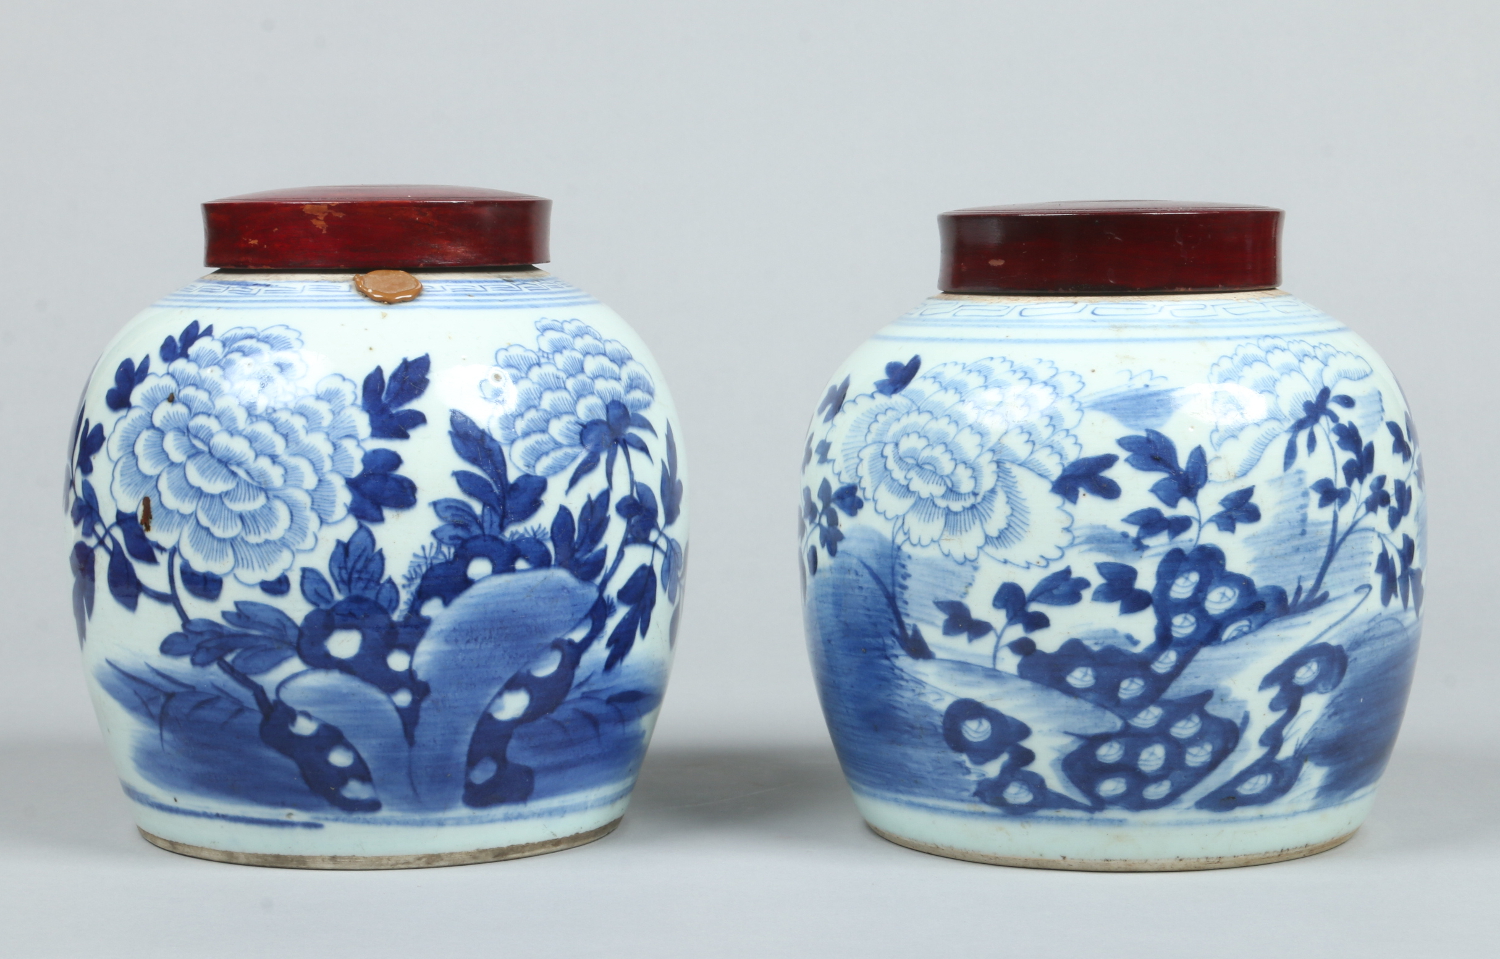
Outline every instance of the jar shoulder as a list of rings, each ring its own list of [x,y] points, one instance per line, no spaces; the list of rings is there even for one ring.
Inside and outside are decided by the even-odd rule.
[[[926,508],[921,490],[942,487],[943,524],[935,511],[927,519],[934,532],[959,513],[989,480],[1015,465],[1016,484],[1035,483],[1047,502],[1114,487],[1093,477],[1117,463],[1171,478],[1193,474],[1195,483],[1282,483],[1304,474],[1344,502],[1369,483],[1386,484],[1402,477],[1402,496],[1418,494],[1421,464],[1411,412],[1390,367],[1350,328],[1291,296],[1039,301],[1035,298],[934,297],[869,339],[834,373],[811,419],[802,466],[814,493],[830,469],[830,492],[853,484],[863,497],[884,497],[882,515],[906,517],[906,506]],[[1000,485],[995,502],[1022,501],[1021,488]],[[1380,488],[1359,495],[1381,501]]]
[[[163,298],[134,317],[105,349],[84,391],[77,423],[106,430],[112,445],[99,451],[112,462],[132,456],[137,432],[163,431],[161,406],[191,401],[193,413],[245,419],[244,428],[273,422],[281,435],[294,430],[287,417],[300,417],[317,448],[314,472],[337,459],[353,481],[370,449],[396,438],[405,453],[403,471],[425,489],[441,487],[460,456],[449,433],[460,420],[504,446],[512,481],[521,473],[555,479],[555,495],[572,494],[588,485],[565,482],[601,441],[584,428],[596,422],[646,460],[667,463],[679,483],[688,473],[677,411],[664,376],[642,337],[612,309],[563,280],[547,277],[424,278],[424,293],[410,303],[380,304],[358,295],[347,278],[203,279]]]
[[[466,357],[475,344],[530,342],[540,318],[583,322],[649,356],[636,334],[620,316],[589,294],[554,276],[469,278],[423,277],[423,293],[413,301],[396,304],[377,303],[356,292],[351,276],[323,275],[308,280],[281,274],[272,279],[209,275],[165,296],[130,319],[103,352],[105,360],[156,351],[166,338],[190,331],[190,339],[212,328],[222,333],[232,330],[286,328],[307,346],[325,353],[370,352],[376,343],[422,343]]]
[[[1385,409],[1405,415],[1406,403],[1392,371],[1374,349],[1345,324],[1301,300],[1278,292],[1275,296],[1243,294],[1201,298],[1169,297],[1092,298],[1048,300],[1036,297],[932,297],[858,346],[829,380],[834,393],[848,380],[849,395],[894,386],[886,371],[955,370],[970,364],[1004,362],[1027,380],[1076,380],[1076,398],[1082,401],[1114,393],[1138,403],[1165,390],[1186,390],[1200,397],[1196,403],[1179,394],[1172,403],[1188,417],[1211,423],[1225,396],[1292,390],[1330,373],[1382,389]]]

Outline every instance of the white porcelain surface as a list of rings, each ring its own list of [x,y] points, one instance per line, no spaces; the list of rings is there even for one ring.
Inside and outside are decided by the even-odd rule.
[[[1425,565],[1421,461],[1403,395],[1385,364],[1343,324],[1279,290],[1266,293],[1106,298],[936,296],[871,339],[837,372],[813,420],[804,458],[802,559],[809,643],[825,713],[847,777],[869,822],[903,839],[991,858],[1122,861],[1251,856],[1333,841],[1361,822],[1397,735],[1415,660]]]
[[[668,390],[646,346],[613,311],[541,270],[516,273],[420,274],[426,289],[415,301],[387,306],[357,295],[347,275],[217,273],[168,296],[133,319],[105,351],[85,394],[70,458],[68,500],[79,636],[90,690],[122,783],[143,829],[172,841],[234,852],[323,855],[400,855],[496,848],[573,836],[608,824],[624,811],[665,687],[682,588],[687,524],[677,423]]]

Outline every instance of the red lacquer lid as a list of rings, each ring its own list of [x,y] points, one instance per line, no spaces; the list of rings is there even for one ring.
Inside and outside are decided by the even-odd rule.
[[[1226,292],[1275,288],[1279,282],[1278,252],[1282,211],[1267,207],[1226,204],[1137,201],[1086,201],[978,208],[947,212],[939,217],[942,248],[939,284],[943,292],[981,294],[1102,294]]]
[[[385,186],[333,186],[284,189],[225,198],[203,204],[206,240],[206,265],[220,268],[353,270],[513,266],[548,262],[550,200],[523,194],[468,187],[393,185]]]

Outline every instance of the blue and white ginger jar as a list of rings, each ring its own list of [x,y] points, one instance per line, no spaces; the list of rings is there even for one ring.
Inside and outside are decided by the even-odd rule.
[[[259,864],[357,868],[479,861],[549,851],[604,836],[623,815],[663,695],[682,598],[687,522],[679,426],[665,382],[645,345],[613,311],[578,289],[535,268],[416,274],[425,288],[412,302],[377,303],[355,291],[352,273],[213,273],[139,313],[106,349],[84,394],[70,454],[66,496],[74,607],[89,689],[137,824],[152,842],[189,855]]]
[[[1422,463],[1408,407],[1391,372],[1359,337],[1338,321],[1276,288],[1249,292],[1140,295],[936,295],[874,336],[837,371],[813,418],[803,462],[801,552],[808,643],[828,724],[860,811],[879,835],[931,853],[1000,864],[1107,870],[1207,868],[1288,859],[1338,845],[1365,819],[1403,714],[1420,632],[1425,559]]]

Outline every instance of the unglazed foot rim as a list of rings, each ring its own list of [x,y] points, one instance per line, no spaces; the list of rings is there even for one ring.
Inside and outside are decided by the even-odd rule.
[[[381,856],[325,855],[304,855],[236,852],[176,842],[139,829],[140,834],[150,843],[167,851],[190,857],[232,864],[297,869],[350,870],[413,869],[492,862],[541,855],[591,843],[613,832],[622,821],[622,817],[597,828],[570,836],[536,842],[469,851]]]
[[[870,829],[880,837],[900,846],[942,857],[987,864],[1026,868],[1106,872],[1158,872],[1220,869],[1267,864],[1311,856],[1335,848],[1350,839],[1357,829],[1327,841],[1269,852],[1231,856],[1161,859],[1082,859],[997,856],[903,838],[867,823]]]

